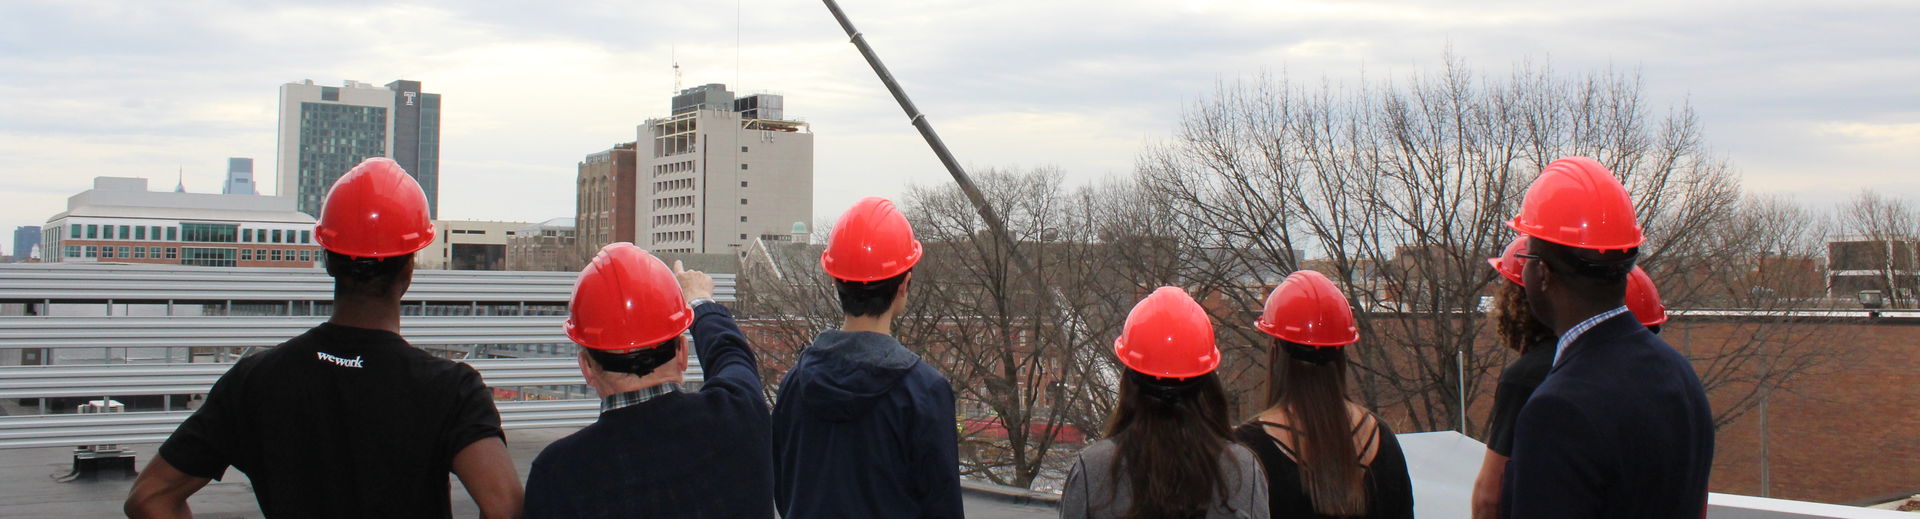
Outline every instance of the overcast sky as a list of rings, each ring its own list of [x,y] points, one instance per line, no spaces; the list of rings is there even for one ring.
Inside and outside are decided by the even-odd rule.
[[[676,55],[687,87],[717,81],[738,91],[784,93],[788,115],[809,121],[816,135],[815,219],[830,217],[862,195],[896,195],[910,183],[946,182],[948,178],[820,2],[805,1],[645,1],[614,3],[473,1],[402,5],[391,2],[11,2],[0,4],[0,230],[43,223],[96,176],[147,176],[155,189],[171,189],[180,170],[189,191],[217,192],[229,156],[254,157],[260,187],[272,193],[278,85],[307,78],[331,86],[349,79],[379,84],[405,77],[442,96],[441,218],[530,221],[573,215],[573,179],[582,156],[634,138],[637,123],[667,113]],[[1638,68],[1656,107],[1690,101],[1702,118],[1710,144],[1733,161],[1751,191],[1795,193],[1811,203],[1832,204],[1867,186],[1920,201],[1920,1],[1557,2],[1489,0],[1443,2],[844,0],[841,4],[965,163],[975,167],[1058,165],[1077,181],[1128,173],[1142,144],[1169,134],[1184,103],[1206,93],[1215,81],[1271,71],[1312,80],[1399,77],[1437,69],[1447,48],[1479,70],[1502,75],[1519,60],[1549,60],[1560,72]]]

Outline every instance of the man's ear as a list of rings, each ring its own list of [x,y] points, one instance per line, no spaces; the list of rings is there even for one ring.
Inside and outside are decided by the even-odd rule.
[[[596,374],[597,368],[590,359],[584,347],[577,347],[576,360],[584,380],[592,388],[598,380]]]
[[[679,347],[674,361],[680,373],[684,373],[689,367],[689,351],[692,346],[691,342],[684,337],[674,339],[679,342]]]

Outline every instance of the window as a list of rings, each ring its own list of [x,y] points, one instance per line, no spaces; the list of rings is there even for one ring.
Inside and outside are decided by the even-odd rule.
[[[100,258],[110,258],[114,257],[114,247],[110,246],[103,246],[100,248],[99,255]]]
[[[228,248],[184,247],[180,249],[181,265],[228,267],[236,266],[236,249]]]
[[[167,227],[166,240],[169,241],[177,241],[178,239],[177,235],[178,231],[178,227]]]
[[[86,238],[91,239],[98,239],[98,225],[92,224],[86,224]]]
[[[299,243],[304,244],[311,244],[311,231],[303,230],[300,233],[300,239]]]
[[[747,239],[747,234],[743,233],[739,235],[739,239],[743,240]]]
[[[740,204],[742,205],[746,205],[748,204],[748,200],[747,198],[744,198],[740,199]]]
[[[240,242],[245,243],[252,242],[252,230],[246,229],[239,230]]]
[[[165,249],[166,255],[165,259],[175,259],[177,252],[177,248],[170,247]]]
[[[310,262],[314,260],[311,256],[311,251],[305,250],[304,249],[299,252],[300,262]]]
[[[135,227],[135,239],[142,240],[144,241],[146,239],[147,227],[145,226]]]
[[[744,153],[748,152],[749,150],[748,146],[741,146],[741,152]]]
[[[119,225],[119,231],[118,236],[122,239],[132,239],[132,234],[130,231],[130,226],[126,225]]]
[[[740,183],[740,187],[744,188],[749,187],[749,182],[747,181],[741,181]]]
[[[158,226],[153,226],[149,228],[151,229],[150,234],[152,240],[159,240],[162,235],[161,228]]]
[[[162,256],[162,249],[159,247],[147,247],[149,258],[154,259],[160,259]]]
[[[64,247],[64,256],[70,258],[76,258],[81,257],[81,247],[69,245]]]
[[[747,170],[749,169],[748,164],[744,163],[740,164],[740,169],[743,170]]]
[[[102,239],[114,239],[114,233],[115,227],[111,225],[103,225]]]
[[[123,246],[118,247],[117,257],[124,258],[130,258],[130,252],[129,247]]]
[[[739,216],[740,222],[745,223],[748,221],[748,217],[744,216]]]
[[[137,259],[142,259],[146,258],[146,247],[132,247],[132,258]]]
[[[261,261],[265,261],[267,257],[267,251],[264,249],[254,249],[254,256],[257,260]]]
[[[74,224],[69,227],[70,234],[69,238],[74,239],[82,238],[82,232],[84,225]]]
[[[182,241],[193,242],[237,243],[238,225],[228,224],[182,223]]]
[[[239,249],[239,260],[244,261],[251,261],[253,258],[252,249]]]
[[[271,261],[281,261],[281,250],[277,249],[270,250]]]
[[[85,257],[90,258],[94,258],[98,257],[98,247],[89,245],[85,247]]]

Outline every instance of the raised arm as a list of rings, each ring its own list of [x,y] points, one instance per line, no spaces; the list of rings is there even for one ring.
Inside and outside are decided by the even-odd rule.
[[[138,476],[124,504],[123,511],[129,518],[141,519],[152,518],[191,518],[192,514],[187,499],[210,482],[210,478],[195,477],[184,473],[173,467],[163,456],[155,456]]]

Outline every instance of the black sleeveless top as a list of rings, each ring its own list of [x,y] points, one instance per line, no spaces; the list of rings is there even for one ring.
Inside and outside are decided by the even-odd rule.
[[[1316,513],[1305,489],[1295,451],[1267,434],[1263,427],[1273,427],[1293,431],[1288,426],[1257,421],[1237,427],[1233,433],[1239,441],[1254,451],[1265,470],[1269,485],[1270,514],[1276,518],[1314,518],[1333,517]],[[1363,479],[1368,496],[1369,511],[1364,518],[1410,518],[1414,517],[1412,489],[1403,452],[1390,428],[1383,422],[1373,419],[1377,426],[1360,452],[1362,456],[1377,442],[1379,447],[1371,464],[1365,467]]]

